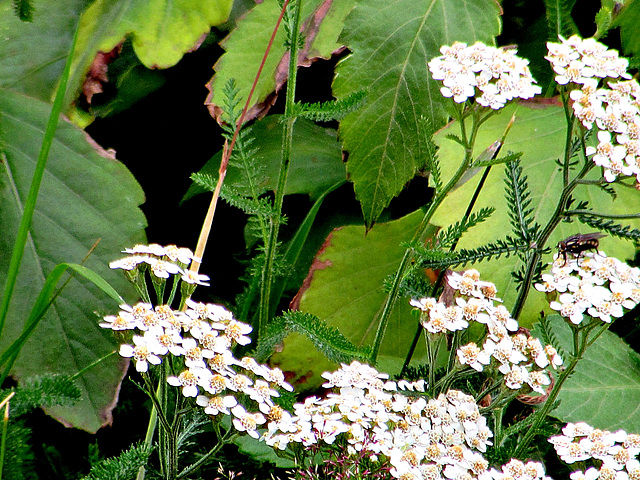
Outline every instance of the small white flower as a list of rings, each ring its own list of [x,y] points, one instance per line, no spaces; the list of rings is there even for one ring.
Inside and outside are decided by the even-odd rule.
[[[129,271],[134,269],[140,264],[144,263],[148,263],[149,257],[141,255],[133,255],[109,263],[109,267],[112,269],[120,269]]]
[[[222,413],[230,415],[230,409],[236,406],[237,402],[236,398],[230,395],[222,397],[216,396],[211,397],[204,395],[198,395],[196,399],[196,403],[204,408],[206,414],[214,416]]]
[[[194,255],[190,249],[183,247],[178,247],[174,245],[169,245],[164,248],[164,254],[170,261],[174,262],[178,262],[182,264],[186,265],[190,264],[193,259]]]
[[[133,338],[134,346],[125,344],[121,345],[119,352],[121,356],[129,358],[133,357],[137,372],[147,372],[149,363],[156,365],[161,363],[161,359],[151,351],[144,338],[144,337],[135,335]]]
[[[185,397],[196,397],[198,393],[198,385],[201,378],[206,375],[207,371],[203,369],[187,369],[180,373],[177,377],[173,376],[167,377],[167,382],[171,385],[177,387],[182,387],[182,392]]]
[[[481,349],[473,342],[461,347],[457,351],[457,355],[461,364],[466,364],[478,371],[482,371],[484,365],[488,365],[490,362],[490,355],[485,351]]]
[[[183,281],[189,284],[192,284],[204,286],[209,286],[210,284],[208,282],[210,278],[206,275],[197,273],[190,270],[186,270],[181,272],[181,277]]]
[[[103,328],[109,328],[115,331],[128,330],[136,328],[136,321],[134,317],[128,312],[124,311],[116,315],[108,315],[103,318],[103,322],[99,323],[99,326]]]
[[[260,437],[256,430],[258,426],[265,423],[266,419],[261,413],[248,413],[242,405],[237,405],[230,410],[235,418],[232,421],[234,427],[240,432],[246,431],[251,436],[256,439]]]

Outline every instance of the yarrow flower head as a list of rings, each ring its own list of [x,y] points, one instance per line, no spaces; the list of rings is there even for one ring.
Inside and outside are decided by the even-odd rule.
[[[541,92],[541,88],[535,85],[528,67],[528,61],[516,55],[516,51],[512,49],[491,47],[479,42],[467,47],[466,43],[456,42],[450,46],[443,46],[440,50],[442,55],[431,60],[428,65],[434,79],[443,81],[441,92],[443,96],[453,98],[454,102],[461,103],[471,98],[475,96],[477,104],[494,109],[500,109],[509,101],[515,98],[530,98]]]
[[[391,466],[390,474],[396,478],[482,478],[488,471],[488,463],[482,455],[491,443],[492,433],[473,398],[457,390],[451,390],[433,399],[405,395],[399,389],[400,385],[387,380],[387,376],[364,364],[353,362],[332,373],[326,372],[322,376],[327,379],[326,387],[337,389],[334,393],[328,393],[323,400],[313,397],[294,405],[294,416],[282,416],[267,422],[267,432],[261,437],[267,444],[279,448],[293,442],[308,446],[323,442],[331,445],[339,435],[343,435],[348,445],[347,452],[351,455],[367,453],[371,456],[387,458]],[[412,391],[423,390],[423,382],[403,382],[403,386]],[[407,472],[413,472],[413,476],[406,476]]]
[[[525,388],[543,394],[551,381],[545,370],[549,366],[555,369],[563,361],[552,346],[543,347],[539,340],[519,332],[519,324],[497,298],[497,290],[494,284],[480,279],[480,273],[476,270],[471,269],[461,273],[449,272],[447,276],[447,288],[453,290],[450,302],[455,304],[448,306],[432,298],[412,299],[409,303],[421,312],[421,323],[430,335],[434,335],[466,329],[473,322],[486,325],[487,334],[482,347],[472,342],[458,348],[456,353],[458,361],[461,365],[466,365],[480,372],[490,365],[504,375],[505,386],[514,390]]]
[[[172,365],[178,365],[178,370],[167,378],[167,383],[180,389],[185,397],[190,397],[210,415],[224,414],[234,416],[232,424],[239,430],[257,438],[257,427],[265,422],[263,411],[268,411],[275,406],[273,398],[279,396],[278,388],[292,391],[293,387],[287,383],[281,370],[258,364],[253,358],[246,357],[238,361],[231,352],[236,345],[246,345],[250,343],[251,326],[235,319],[230,311],[220,305],[196,302],[187,298],[184,310],[174,310],[168,305],[155,305],[141,301],[133,306],[122,304],[118,314],[105,316],[100,327],[116,331],[132,340],[120,346],[120,356],[132,358],[138,371],[147,372],[151,365],[158,365],[169,355],[173,357]],[[125,250],[134,262],[119,261],[111,264],[112,268],[123,268],[129,273],[137,267],[133,265],[147,264],[156,278],[153,284],[175,275],[191,286],[195,283],[202,284],[203,276],[194,275],[186,279],[184,269],[193,259],[193,254],[187,249],[154,244]],[[163,264],[160,275],[152,270]],[[247,411],[252,405],[256,412]]]
[[[109,263],[110,268],[115,269],[120,269],[130,272],[131,277],[136,275],[137,271],[146,267],[155,278],[166,279],[173,275],[181,275],[181,279],[188,284],[201,285],[208,285],[208,276],[189,271],[187,268],[195,258],[193,252],[187,248],[172,245],[164,246],[157,244],[151,244],[147,245],[135,245],[134,247],[123,250],[128,256]]]
[[[595,123],[597,130],[598,146],[588,146],[585,153],[592,158],[593,162],[604,169],[604,178],[610,183],[620,176],[635,176],[640,182],[640,85],[627,73],[628,61],[618,56],[618,52],[610,49],[592,38],[584,39],[574,35],[568,39],[560,37],[561,43],[547,43],[549,53],[547,57],[556,73],[556,81],[562,85],[575,84],[578,88],[570,92],[572,107],[576,116],[587,129],[592,129]]]
[[[597,429],[586,423],[569,423],[562,429],[562,434],[550,438],[549,442],[553,444],[557,454],[565,463],[586,462],[594,459],[598,468],[591,467],[584,472],[576,471],[571,476],[572,480],[591,478],[622,478],[635,480],[640,478],[640,463],[637,458],[640,453],[640,434],[629,434],[623,430],[613,432]]]
[[[585,254],[580,258],[570,258],[566,263],[563,256],[557,255],[552,265],[551,274],[542,274],[543,283],[534,285],[536,289],[546,293],[559,292],[558,300],[550,301],[550,307],[572,323],[578,325],[585,321],[585,317],[591,317],[609,323],[615,318],[621,317],[625,311],[634,308],[640,301],[640,268],[632,267],[613,257],[608,257],[602,252]]]

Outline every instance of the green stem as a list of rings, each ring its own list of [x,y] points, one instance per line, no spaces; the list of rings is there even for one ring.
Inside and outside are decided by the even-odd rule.
[[[275,212],[271,222],[268,242],[266,246],[265,261],[262,272],[260,307],[258,322],[258,339],[262,335],[268,323],[271,310],[271,288],[273,281],[273,273],[278,236],[287,176],[291,159],[294,123],[296,119],[293,115],[295,100],[295,92],[297,76],[297,69],[301,0],[296,0],[293,5],[293,24],[290,29],[290,54],[285,109],[285,131],[283,136],[282,155],[274,202]],[[287,8],[288,0],[283,4],[283,9]]]
[[[2,430],[2,436],[0,444],[0,480],[2,479],[2,474],[3,474],[6,445],[7,436],[9,419],[9,406],[10,400],[15,394],[15,392],[11,392],[0,404],[0,408],[4,407],[5,411],[4,412]]]
[[[464,120],[465,114],[463,108],[456,105],[460,119],[461,137],[465,151],[465,156],[457,170],[443,189],[435,194],[422,220],[415,233],[411,243],[424,242],[431,219],[448,194],[457,184],[470,167],[473,161],[473,148],[479,127],[491,114],[481,117],[475,111],[472,117],[472,129],[468,139]],[[400,286],[404,277],[413,261],[414,255],[413,249],[409,248],[405,251],[395,275],[380,316],[370,359],[371,363],[376,363],[382,341],[388,325],[390,315],[397,299]]]
[[[563,190],[558,201],[555,211],[536,241],[537,247],[529,256],[526,268],[525,275],[512,310],[512,317],[517,320],[522,311],[530,290],[536,268],[541,258],[541,253],[555,229],[565,216],[568,202],[574,189],[585,180],[582,180],[590,170],[594,167],[594,163],[586,157],[585,149],[584,136],[581,136],[581,151],[584,163],[582,168],[572,181],[569,181],[569,169],[571,161],[571,140],[573,136],[573,127],[575,119],[569,108],[567,96],[563,94],[562,96],[565,114],[568,124],[565,145],[563,168]]]
[[[558,379],[544,404],[535,413],[535,418],[528,429],[523,438],[518,441],[518,445],[513,455],[513,458],[522,458],[530,444],[538,432],[540,426],[555,405],[559,393],[563,385],[575,370],[578,363],[583,357],[587,347],[590,345],[606,331],[609,325],[605,323],[604,328],[601,328],[592,339],[589,339],[589,333],[600,324],[595,322],[583,329],[574,329],[574,352],[570,362],[566,369],[561,372]]]
[[[187,467],[177,475],[178,480],[183,478],[195,471],[207,463],[213,455],[214,455],[226,444],[231,442],[232,440],[239,433],[230,430],[217,444],[217,445],[210,450],[202,456],[195,462]]]
[[[573,191],[579,184],[577,180],[584,177],[594,166],[592,162],[587,160],[578,175],[564,188],[557,205],[554,213],[540,235],[537,240],[537,247],[530,255],[527,263],[525,276],[514,305],[512,312],[512,317],[517,320],[525,304],[536,269],[541,257],[541,251],[545,246],[553,232],[565,216],[566,211],[566,207]]]
[[[493,425],[493,441],[494,445],[499,446],[502,444],[503,431],[502,426],[504,413],[507,407],[501,407],[503,408],[498,408],[492,411]]]

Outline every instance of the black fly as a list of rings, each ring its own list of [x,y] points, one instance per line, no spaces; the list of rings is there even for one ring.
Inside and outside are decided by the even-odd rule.
[[[568,258],[568,254],[574,254],[578,256],[578,260],[583,252],[590,250],[597,250],[599,245],[599,239],[606,236],[597,232],[592,233],[571,235],[557,245],[559,255],[564,256],[564,264],[566,265]]]

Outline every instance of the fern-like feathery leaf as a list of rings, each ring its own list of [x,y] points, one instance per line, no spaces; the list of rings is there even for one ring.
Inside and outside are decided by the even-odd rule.
[[[595,215],[578,215],[578,219],[580,222],[600,231],[604,231],[613,236],[629,240],[636,242],[640,241],[640,229],[633,229],[628,225],[622,225],[611,220],[606,220]]]
[[[472,213],[470,216],[457,222],[438,234],[436,244],[444,249],[453,247],[466,232],[471,228],[486,220],[495,212],[495,208],[491,207],[484,207],[480,211]]]
[[[295,103],[292,115],[306,118],[315,121],[327,122],[334,120],[340,120],[350,113],[361,107],[366,94],[366,90],[360,90],[349,95],[341,99],[331,101],[314,103]]]
[[[13,0],[14,8],[15,13],[21,21],[26,22],[33,22],[33,16],[34,8],[31,0]]]
[[[418,121],[420,134],[420,142],[421,154],[426,158],[425,165],[431,176],[436,193],[441,190],[443,185],[439,161],[437,153],[438,148],[433,140],[433,136],[435,132],[435,127],[431,120],[421,114]]]
[[[555,348],[558,353],[563,359],[567,359],[567,355],[561,347],[561,345],[557,337],[554,332],[549,316],[542,314],[538,323],[542,341],[547,345],[550,345]]]
[[[352,344],[337,328],[329,326],[315,315],[297,311],[287,311],[281,316],[276,318],[268,325],[264,335],[259,340],[255,357],[261,360],[268,358],[280,342],[291,332],[296,332],[302,334],[311,340],[315,347],[331,361],[341,363],[349,363],[354,360],[366,360],[370,354],[370,348],[359,348]]]
[[[448,268],[455,266],[464,266],[482,261],[499,258],[502,256],[508,257],[515,253],[526,251],[530,249],[530,245],[507,236],[504,240],[497,240],[496,242],[481,246],[475,249],[462,249],[451,252],[444,252],[423,247],[416,247],[416,254],[421,268],[439,269]]]
[[[89,474],[82,479],[84,480],[129,480],[135,478],[140,467],[146,466],[151,450],[143,444],[139,444],[133,446],[116,457],[103,460],[92,467]]]
[[[508,214],[513,231],[517,238],[524,243],[530,244],[536,237],[539,227],[535,224],[532,213],[534,209],[530,208],[531,201],[527,178],[524,174],[517,159],[506,164],[505,173],[506,173],[505,182],[505,195],[508,205]]]
[[[73,379],[70,375],[62,375],[46,374],[41,376],[29,377],[16,389],[16,394],[11,401],[11,407],[12,415],[19,416],[24,414],[36,408],[56,406],[60,405],[65,406],[72,405],[80,399],[81,395],[80,390]]]

